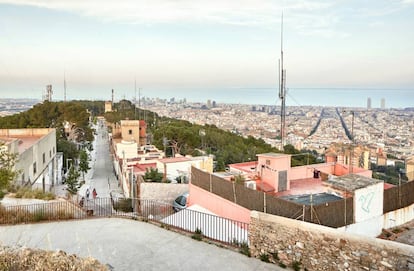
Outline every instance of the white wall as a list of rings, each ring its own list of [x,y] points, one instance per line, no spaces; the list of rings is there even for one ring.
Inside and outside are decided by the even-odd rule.
[[[192,162],[191,161],[177,162],[164,163],[157,161],[157,168],[159,172],[164,174],[164,165],[166,168],[166,172],[167,178],[173,181],[177,177],[182,175],[183,174],[188,176],[189,174]]]
[[[124,141],[121,143],[117,143],[116,146],[116,154],[118,158],[123,159],[125,153],[125,159],[130,159],[137,158],[138,156],[138,144],[135,142],[124,142]]]
[[[356,223],[368,220],[372,218],[378,217],[383,214],[383,183],[382,182],[363,188],[354,191],[354,220]]]
[[[382,229],[387,229],[399,226],[408,222],[414,219],[414,204],[410,205],[410,206],[381,215],[364,221],[339,228],[341,230],[354,234],[361,235],[369,237],[377,237],[382,231]]]

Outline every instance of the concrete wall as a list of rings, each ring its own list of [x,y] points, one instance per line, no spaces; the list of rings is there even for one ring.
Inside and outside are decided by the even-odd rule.
[[[138,156],[138,144],[135,142],[122,141],[121,143],[117,143],[116,146],[116,155],[121,159],[123,159],[125,156],[125,159],[130,159],[137,158]]]
[[[140,184],[140,198],[147,200],[154,200],[161,201],[172,204],[175,199],[180,195],[184,193],[189,191],[188,184],[182,184],[160,183],[144,183],[146,182]]]
[[[192,162],[191,161],[173,162],[165,163],[158,161],[156,161],[158,172],[164,173],[166,178],[174,182],[175,178],[183,175],[187,176],[189,178],[190,171]]]
[[[383,212],[383,194],[384,196],[383,187],[383,182],[381,182],[376,184],[356,190],[354,193],[354,221],[357,223],[363,221],[368,220],[372,218],[382,216]]]
[[[257,257],[264,254],[269,255],[270,260],[277,264],[281,263],[291,266],[293,262],[300,262],[303,269],[312,270],[414,270],[414,247],[390,241],[348,234],[334,229],[318,225],[271,215],[262,213],[256,211],[252,211],[251,216],[251,222],[249,230],[249,240],[252,256]]]
[[[382,229],[388,229],[402,225],[414,219],[414,203],[412,205],[393,211],[387,213],[383,215],[373,217],[360,222],[348,225],[344,227],[339,228],[339,230],[354,234],[371,237],[375,237],[382,233]]]
[[[334,164],[332,163],[326,163],[322,164],[317,164],[302,166],[292,167],[290,171],[290,176],[291,180],[303,179],[307,178],[311,178],[313,177],[313,173],[315,169],[327,174],[333,174],[334,170]]]
[[[243,207],[214,194],[207,191],[194,185],[190,184],[189,186],[190,194],[189,201],[189,205],[197,204],[209,210],[215,214],[219,216],[238,221],[248,223],[250,222],[250,210]]]

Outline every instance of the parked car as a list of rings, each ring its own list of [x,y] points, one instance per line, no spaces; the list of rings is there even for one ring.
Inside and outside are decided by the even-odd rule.
[[[174,200],[173,205],[173,209],[178,212],[179,211],[186,208],[187,204],[187,201],[189,194],[188,192],[185,193],[179,196]]]

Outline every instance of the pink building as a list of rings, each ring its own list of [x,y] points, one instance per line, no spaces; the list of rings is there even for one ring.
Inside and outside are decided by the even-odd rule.
[[[343,176],[349,174],[350,170],[349,166],[334,162],[294,167],[291,167],[291,155],[275,153],[257,154],[258,161],[248,162],[229,165],[229,172],[221,173],[214,173],[214,175],[229,181],[235,180],[235,176],[241,175],[245,181],[245,186],[257,190],[279,197],[283,196],[325,193],[330,192],[330,187],[325,184],[327,180],[334,176]],[[197,204],[211,211],[217,215],[236,220],[246,222],[250,222],[250,210],[231,202],[197,186],[190,184],[189,190],[190,192],[189,201],[189,205]],[[353,173],[368,178],[372,178],[372,171],[359,168],[353,167]]]

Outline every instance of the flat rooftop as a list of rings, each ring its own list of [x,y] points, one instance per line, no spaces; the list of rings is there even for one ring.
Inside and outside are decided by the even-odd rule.
[[[328,202],[337,201],[342,199],[344,198],[328,193],[319,193],[317,194],[294,195],[284,196],[280,197],[280,198],[291,201],[303,205],[317,205]]]
[[[34,135],[32,136],[21,136],[1,137],[0,140],[5,142],[10,143],[15,140],[18,140],[18,151],[20,155],[32,146],[45,135]]]
[[[332,188],[344,191],[349,192],[353,191],[379,183],[383,183],[383,180],[375,179],[355,174],[350,174],[342,176],[338,177],[335,177],[326,181],[326,185],[332,187]]]
[[[292,155],[281,153],[264,153],[262,154],[257,154],[258,158],[259,156],[272,157],[283,157],[290,156]]]

